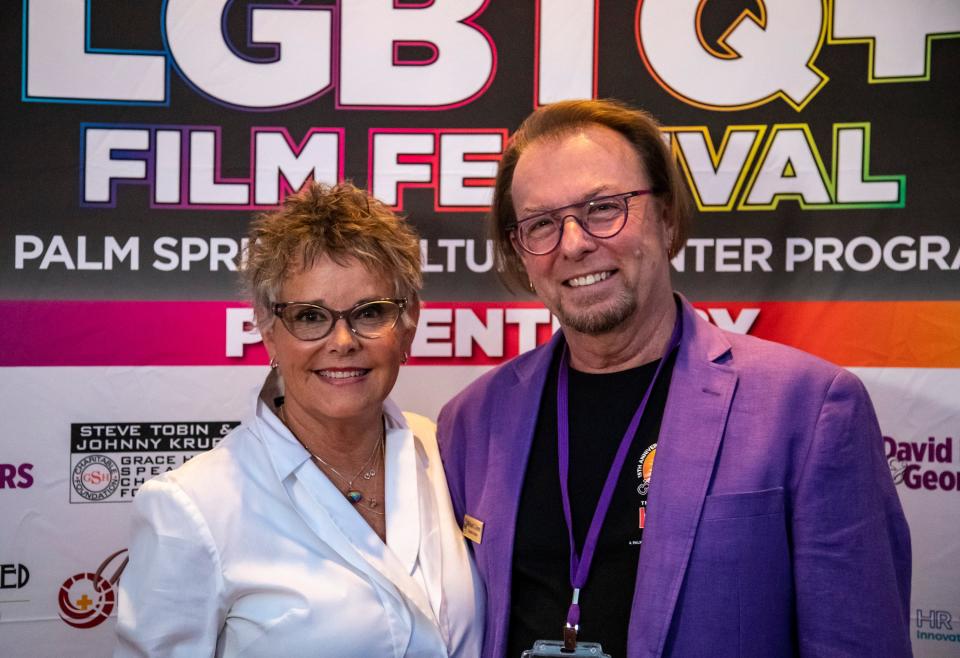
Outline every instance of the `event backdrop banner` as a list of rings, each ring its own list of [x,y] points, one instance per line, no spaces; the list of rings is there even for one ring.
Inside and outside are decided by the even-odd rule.
[[[878,409],[887,457],[912,528],[914,556],[911,631],[917,656],[960,655],[960,221],[960,132],[960,3],[955,0],[522,0],[340,0],[26,0],[10,3],[3,24],[2,146],[7,153],[0,185],[5,210],[0,229],[0,380],[3,438],[0,454],[0,651],[5,657],[109,654],[128,537],[129,502],[144,481],[211,447],[242,419],[266,370],[266,355],[238,286],[237,266],[249,220],[307,182],[351,179],[403,214],[420,231],[426,300],[410,362],[402,370],[395,397],[405,407],[434,417],[442,402],[479,373],[545,341],[556,327],[549,313],[531,297],[512,296],[498,283],[484,224],[497,162],[511,132],[534,107],[565,98],[616,97],[644,107],[658,117],[696,205],[691,240],[673,262],[674,284],[718,327],[790,344],[851,368],[864,380]]]

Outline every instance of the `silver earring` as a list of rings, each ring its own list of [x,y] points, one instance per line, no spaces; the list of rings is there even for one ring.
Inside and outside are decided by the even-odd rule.
[[[272,357],[270,363],[270,368],[273,369],[277,369],[279,365],[278,361],[276,357]]]
[[[401,356],[400,362],[403,364],[407,363],[409,357],[406,351],[404,351]]]

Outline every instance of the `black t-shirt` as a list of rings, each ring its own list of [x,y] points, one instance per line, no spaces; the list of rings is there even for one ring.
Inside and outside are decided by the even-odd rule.
[[[557,353],[548,374],[520,500],[512,562],[511,611],[506,656],[517,658],[538,639],[560,640],[571,598],[569,541],[562,508],[557,455]],[[627,631],[633,596],[649,480],[675,356],[675,351],[659,376],[621,472],[600,536],[586,585],[582,588],[579,601],[581,610],[579,640],[599,642],[612,658],[626,656]],[[590,374],[569,369],[569,492],[576,547],[582,555],[582,547],[606,477],[621,440],[657,368],[659,361],[635,368],[609,374]]]

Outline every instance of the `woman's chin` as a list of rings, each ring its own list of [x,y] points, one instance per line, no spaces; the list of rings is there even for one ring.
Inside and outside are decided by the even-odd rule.
[[[292,398],[293,404],[305,411],[309,416],[331,420],[339,420],[360,419],[370,415],[381,413],[383,398],[361,393],[356,384],[350,385],[337,384],[332,386],[324,393],[316,391],[306,396],[298,396],[295,392],[291,397],[291,392],[286,393]]]

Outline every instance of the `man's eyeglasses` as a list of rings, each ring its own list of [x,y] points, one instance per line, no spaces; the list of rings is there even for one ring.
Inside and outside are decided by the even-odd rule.
[[[407,304],[407,298],[383,298],[359,303],[347,310],[334,310],[315,303],[303,302],[274,303],[273,311],[291,334],[299,340],[312,341],[323,339],[331,333],[337,321],[344,319],[351,332],[360,337],[370,339],[378,338],[395,327]]]
[[[614,237],[623,229],[627,221],[629,198],[654,193],[650,188],[596,198],[548,211],[520,220],[510,228],[519,246],[533,255],[545,255],[555,250],[562,240],[563,228],[568,218],[573,218],[586,233],[596,238],[604,239]]]

